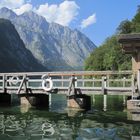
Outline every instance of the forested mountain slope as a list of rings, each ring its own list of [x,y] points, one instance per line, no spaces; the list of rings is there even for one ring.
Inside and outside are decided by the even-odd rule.
[[[115,34],[105,40],[105,42],[100,46],[94,50],[86,60],[85,63],[85,69],[88,70],[130,70],[131,68],[132,63],[131,60],[131,55],[125,54],[122,50],[121,46],[118,42],[118,38],[119,34],[125,34],[136,33],[140,33],[140,9],[139,7],[136,14],[131,21],[128,20],[122,21],[117,29]]]

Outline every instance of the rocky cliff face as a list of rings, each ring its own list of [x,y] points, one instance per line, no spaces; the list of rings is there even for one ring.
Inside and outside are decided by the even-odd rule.
[[[26,49],[24,44],[17,32],[15,28],[11,23],[9,20],[1,19],[0,20],[0,72],[8,72],[25,71],[40,71],[47,70],[42,66],[40,65],[34,57],[29,50]]]
[[[83,34],[80,31],[76,30],[71,30],[70,28],[62,26],[58,24],[54,23],[49,23],[42,17],[38,15],[33,12],[28,12],[18,16],[12,11],[6,8],[2,8],[1,10],[0,8],[0,17],[8,19],[14,24],[17,30],[27,49],[31,51],[34,57],[44,66],[51,70],[64,70],[75,69],[79,69],[84,66],[83,65],[84,60],[95,47],[95,45]]]

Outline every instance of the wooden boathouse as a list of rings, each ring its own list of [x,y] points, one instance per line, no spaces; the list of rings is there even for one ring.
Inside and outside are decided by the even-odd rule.
[[[122,44],[122,48],[125,53],[127,54],[131,54],[132,56],[132,72],[134,76],[134,78],[136,82],[137,92],[138,94],[136,95],[132,94],[132,96],[131,100],[128,100],[127,104],[127,108],[129,109],[140,108],[140,99],[139,101],[140,95],[140,34],[124,34],[119,36],[119,40],[117,41]]]

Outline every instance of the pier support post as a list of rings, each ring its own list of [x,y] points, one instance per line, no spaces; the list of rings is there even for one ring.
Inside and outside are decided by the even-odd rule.
[[[82,94],[81,90],[77,88],[77,77],[72,76],[71,79],[69,86],[68,92],[67,105],[69,108],[84,109],[89,110],[91,107],[91,97],[87,95],[83,94]]]
[[[20,97],[20,102],[22,106],[27,106],[32,107],[30,106],[38,107],[42,107],[46,108],[47,107],[48,109],[49,105],[49,95],[43,94],[21,94]]]
[[[127,100],[127,109],[130,110],[135,110],[140,109],[140,100],[138,99],[134,99],[136,100],[133,99],[131,100]]]
[[[49,94],[49,106],[51,109],[52,101],[52,96],[53,95]]]
[[[0,96],[0,106],[10,106],[11,104],[11,95],[6,93],[1,93]]]
[[[89,110],[91,107],[91,97],[87,95],[83,94],[80,94],[76,95],[68,96],[67,102],[67,106],[70,108],[82,109]]]

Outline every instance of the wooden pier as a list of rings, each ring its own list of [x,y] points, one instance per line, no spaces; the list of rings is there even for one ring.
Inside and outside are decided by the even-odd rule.
[[[134,97],[138,97],[137,92],[138,89],[137,82],[131,71],[68,71],[66,72],[43,72],[21,73],[1,73],[0,76],[0,102],[9,102],[11,97],[11,94],[16,94],[20,97],[20,101],[22,105],[37,106],[49,106],[49,96],[52,94],[66,94],[67,98],[68,107],[85,108],[90,108],[91,104],[90,106],[91,101],[90,96],[87,95],[90,94],[100,94],[104,95],[104,106],[106,106],[106,96],[107,94],[112,95],[126,95]]]
[[[123,94],[129,95],[136,90],[137,90],[137,86],[133,84],[135,84],[135,80],[133,76],[131,71],[119,71],[121,72],[113,71],[78,71],[72,72],[68,71],[70,72],[42,72],[22,73],[1,73],[0,76],[0,93],[17,94],[43,94],[55,93],[62,94],[69,94],[68,92],[70,88],[70,84],[72,80],[73,77],[74,79],[74,88],[80,91],[85,94],[105,94],[103,93],[116,95],[120,94],[125,95]],[[42,82],[50,77],[53,84],[53,87],[48,91],[45,90],[42,85]],[[47,81],[45,87],[49,86],[49,81],[47,86]]]
[[[122,45],[122,48],[126,54],[127,53],[132,54],[132,71],[78,71],[56,72],[49,72],[15,73],[0,73],[0,102],[9,102],[12,94],[17,94],[21,100],[21,104],[37,106],[37,105],[48,106],[49,100],[49,96],[52,94],[66,94],[67,98],[68,107],[85,108],[90,106],[90,96],[87,94],[100,94],[104,95],[104,106],[106,106],[106,98],[107,94],[114,95],[124,95],[131,96],[127,103],[127,107],[131,109],[140,108],[140,34],[130,34],[128,35],[121,35],[118,40]]]

